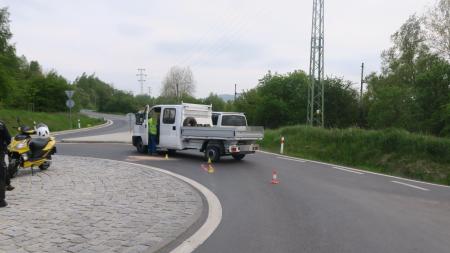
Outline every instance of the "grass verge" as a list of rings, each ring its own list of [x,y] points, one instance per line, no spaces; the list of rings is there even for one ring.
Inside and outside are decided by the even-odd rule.
[[[343,129],[326,129],[303,126],[292,126],[273,130],[266,130],[264,140],[260,143],[263,150],[279,153],[281,136],[285,136],[285,143],[284,154],[307,159],[316,160],[363,169],[376,172],[446,185],[450,185],[450,139],[414,134],[399,129],[377,130],[364,130],[355,128]]]
[[[19,110],[0,109],[0,120],[6,123],[11,135],[15,135],[17,131],[18,124],[15,118],[19,117],[23,125],[33,126],[33,120],[37,123],[41,122],[47,125],[51,132],[66,130],[70,130],[70,122],[69,118],[68,113],[56,113],[34,112]],[[74,129],[78,127],[77,124],[77,120],[80,119],[81,128],[97,125],[104,123],[102,119],[91,118],[87,116],[77,113],[72,113],[72,126]]]

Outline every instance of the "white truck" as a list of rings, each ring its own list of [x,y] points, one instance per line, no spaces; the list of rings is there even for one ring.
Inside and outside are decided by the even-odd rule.
[[[137,148],[138,152],[146,153],[148,145],[148,118],[155,115],[157,119],[157,150],[172,152],[180,150],[195,149],[203,152],[206,160],[211,159],[212,163],[219,161],[221,156],[230,155],[237,160],[242,160],[246,154],[255,153],[259,146],[256,142],[264,137],[264,131],[263,127],[249,127],[244,114],[238,113],[212,113],[212,105],[207,105],[183,103],[178,105],[157,105],[150,108],[148,105],[142,110],[136,113],[136,120],[134,126],[132,140],[133,145]],[[213,124],[214,118],[218,120]]]

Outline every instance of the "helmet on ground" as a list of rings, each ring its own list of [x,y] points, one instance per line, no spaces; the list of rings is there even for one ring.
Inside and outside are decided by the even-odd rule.
[[[49,129],[45,124],[41,123],[37,125],[36,134],[37,134],[39,138],[46,138],[50,137],[50,131]]]

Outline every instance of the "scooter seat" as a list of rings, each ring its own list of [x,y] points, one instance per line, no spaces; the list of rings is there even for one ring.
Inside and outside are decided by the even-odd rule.
[[[36,151],[42,150],[48,143],[51,140],[48,138],[44,138],[46,139],[32,139],[29,144],[30,148],[30,150],[33,152],[31,153],[36,153]]]

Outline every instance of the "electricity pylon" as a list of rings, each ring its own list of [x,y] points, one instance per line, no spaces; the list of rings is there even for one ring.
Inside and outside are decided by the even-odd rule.
[[[138,68],[137,71],[138,69],[138,74],[135,75],[138,76],[138,81],[140,84],[140,94],[143,95],[144,93],[144,82],[146,81],[145,78],[147,76],[144,72],[147,70],[143,68]]]
[[[309,77],[308,98],[307,115],[307,123],[312,126],[324,126],[324,82],[323,84],[324,76],[324,0],[313,0],[312,30],[311,33],[310,62]]]

